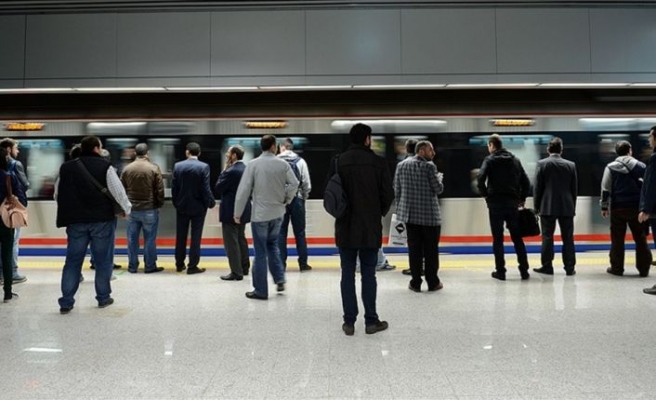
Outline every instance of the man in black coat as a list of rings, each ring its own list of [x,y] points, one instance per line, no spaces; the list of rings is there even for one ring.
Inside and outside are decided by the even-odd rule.
[[[563,144],[561,138],[555,137],[550,141],[547,150],[550,155],[537,163],[534,193],[534,202],[535,208],[539,215],[542,229],[541,267],[533,270],[539,273],[553,275],[554,244],[554,233],[557,221],[561,231],[563,245],[562,250],[562,257],[566,275],[570,276],[575,274],[576,259],[573,232],[574,228],[574,219],[577,195],[577,175],[575,163],[562,158]]]
[[[351,145],[346,152],[337,157],[337,167],[344,190],[348,198],[348,210],[346,215],[335,222],[335,236],[340,255],[342,273],[341,284],[341,291],[344,315],[343,331],[349,336],[354,334],[354,326],[358,313],[357,298],[355,286],[356,259],[359,255],[361,265],[362,299],[365,310],[365,333],[370,334],[387,329],[389,323],[379,320],[376,310],[376,296],[377,286],[375,274],[376,270],[377,254],[382,244],[382,223],[381,218],[387,214],[394,199],[393,189],[390,171],[384,159],[376,155],[371,149],[371,128],[363,124],[355,124],[350,131]],[[330,176],[335,173],[335,162],[332,162]]]

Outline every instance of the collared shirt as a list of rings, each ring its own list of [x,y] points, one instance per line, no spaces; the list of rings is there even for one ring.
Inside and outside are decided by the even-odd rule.
[[[126,215],[130,214],[132,206],[128,198],[124,188],[118,176],[116,169],[112,165],[107,169],[106,177],[108,189],[114,198],[124,211]],[[58,195],[59,177],[55,183],[54,199],[57,200]]]

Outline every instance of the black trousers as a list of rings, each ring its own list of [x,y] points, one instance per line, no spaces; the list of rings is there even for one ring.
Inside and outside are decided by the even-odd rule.
[[[552,216],[540,216],[541,227],[542,231],[541,262],[543,267],[553,269],[554,249],[554,233],[557,222],[560,227],[563,245],[562,248],[562,258],[565,270],[570,271],[575,269],[576,259],[573,231],[574,233],[574,228],[573,217]]]
[[[441,226],[428,226],[418,225],[406,223],[409,255],[409,262],[412,276],[411,283],[413,287],[420,288],[422,281],[421,275],[422,267],[425,267],[425,278],[429,289],[436,287],[440,282],[438,277],[439,263],[439,254],[438,249],[441,230]]]
[[[177,213],[176,227],[175,261],[177,269],[184,266],[186,255],[186,246],[189,229],[191,225],[191,241],[189,249],[189,262],[188,267],[193,268],[198,266],[200,258],[201,239],[206,213],[205,212],[199,215],[189,215]]]
[[[497,208],[489,208],[489,217],[491,230],[493,237],[493,248],[495,259],[495,264],[496,270],[502,273],[506,272],[505,264],[504,245],[504,222],[510,233],[511,238],[513,242],[519,265],[519,270],[527,271],[529,267],[525,245],[521,236],[519,225],[519,213],[517,207],[499,207]]]
[[[620,272],[624,272],[625,239],[627,224],[631,231],[636,247],[636,267],[640,273],[645,273],[649,271],[651,266],[652,256],[647,242],[644,225],[638,221],[639,210],[635,209],[613,209],[610,214],[611,224],[611,243],[610,258],[611,268],[615,271]]]
[[[250,266],[248,245],[245,234],[245,224],[227,223],[225,221],[222,225],[222,230],[224,242],[224,246],[231,271],[234,275],[241,276],[248,273]]]

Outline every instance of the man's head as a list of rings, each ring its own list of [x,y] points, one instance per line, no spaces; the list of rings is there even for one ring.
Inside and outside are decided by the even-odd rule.
[[[632,148],[631,144],[627,141],[622,140],[617,142],[615,147],[615,151],[618,156],[623,156],[632,155]]]
[[[435,154],[433,146],[431,142],[430,141],[422,140],[417,143],[415,148],[416,154],[416,155],[426,159],[428,160],[432,160],[434,158]]]
[[[359,123],[352,127],[350,131],[350,135],[351,143],[356,144],[363,145],[370,148],[371,143],[371,139],[372,129],[367,125]]]
[[[549,154],[561,154],[563,150],[563,144],[562,140],[558,137],[553,137],[555,138],[552,138],[548,145],[547,150]]]
[[[417,140],[413,139],[408,139],[407,141],[406,139],[405,145],[406,153],[409,155],[413,155],[417,152],[416,151]]]
[[[280,145],[280,148],[281,152],[287,150],[293,150],[294,146],[293,140],[290,138],[285,138]]]
[[[148,145],[145,143],[140,143],[135,146],[135,152],[136,156],[146,156],[148,153]]]
[[[650,129],[649,136],[649,145],[654,149],[656,149],[656,126],[654,126]]]
[[[498,150],[502,148],[502,143],[501,136],[495,133],[490,136],[488,140],[488,152],[493,153]]]
[[[195,142],[191,142],[186,145],[186,148],[185,153],[187,158],[192,157],[197,157],[199,156],[201,152],[201,148],[199,144]]]
[[[74,144],[69,153],[69,157],[72,159],[75,159],[79,157],[81,153],[81,146],[79,143],[75,143],[77,144]]]
[[[238,145],[235,145],[230,147],[226,153],[226,157],[227,157],[229,163],[233,163],[239,160],[242,160],[244,155],[244,150],[242,146]]]
[[[19,152],[18,146],[18,142],[16,140],[9,138],[5,138],[0,141],[0,147],[4,148],[10,157],[15,158],[18,156]]]
[[[88,154],[93,153],[100,154],[102,148],[102,144],[100,139],[96,136],[87,136],[82,139],[80,144],[81,148],[81,153]]]
[[[264,151],[268,151],[274,154],[276,153],[277,147],[277,138],[273,135],[264,135],[261,139],[261,150]]]

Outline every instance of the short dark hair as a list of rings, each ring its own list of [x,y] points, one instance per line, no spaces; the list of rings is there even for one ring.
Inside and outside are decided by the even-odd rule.
[[[7,149],[8,148],[2,147],[0,145],[0,170],[5,171],[7,171],[9,167],[9,162],[8,157],[9,153]]]
[[[235,154],[238,160],[242,160],[244,155],[244,150],[242,146],[238,145],[235,145],[230,147],[229,151],[231,154]]]
[[[81,153],[92,153],[94,148],[99,147],[101,147],[101,143],[100,139],[96,136],[87,136],[82,139],[80,144],[81,148]]]
[[[5,138],[0,141],[0,147],[7,149],[12,148],[18,145],[18,142],[15,140],[11,138]]]
[[[552,154],[558,154],[562,153],[563,149],[563,144],[562,140],[558,137],[553,137],[550,141],[548,145],[547,151]]]
[[[274,144],[276,144],[277,138],[273,135],[267,134],[269,135],[264,135],[261,139],[261,143],[260,141],[262,151],[269,151]]]
[[[502,148],[502,141],[501,136],[495,133],[490,136],[488,140],[488,144],[493,144],[491,145],[495,148],[493,149],[498,149]]]
[[[294,147],[294,143],[292,139],[290,138],[285,138],[282,143],[282,145],[284,145],[286,149],[291,150],[293,150]]]
[[[71,159],[75,159],[79,157],[81,152],[81,146],[79,143],[75,143],[71,149],[70,148],[69,156]]]
[[[630,143],[628,141],[622,140],[618,141],[615,147],[615,151],[618,156],[623,156],[628,155],[632,147]]]
[[[199,144],[195,142],[189,142],[186,146],[186,150],[193,156],[197,156],[200,154],[201,150],[201,148]]]
[[[406,153],[409,154],[414,154],[416,151],[417,140],[413,139],[408,139],[407,141],[406,139],[405,145]]]
[[[418,152],[426,147],[431,146],[431,142],[427,140],[418,141],[415,147],[415,152],[418,153]]]
[[[650,135],[654,136],[655,138],[656,136],[656,126],[652,126],[654,127],[651,127],[650,131]]]
[[[148,145],[145,143],[140,143],[135,146],[135,154],[138,156],[145,156],[148,152]]]
[[[352,144],[357,144],[364,145],[366,138],[371,136],[372,130],[370,126],[360,123],[356,123],[351,129],[349,133]]]

